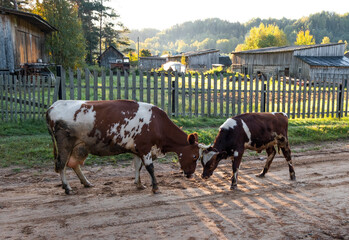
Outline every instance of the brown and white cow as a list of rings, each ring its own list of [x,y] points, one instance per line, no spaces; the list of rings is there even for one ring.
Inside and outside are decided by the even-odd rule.
[[[65,173],[66,165],[74,169],[82,184],[86,187],[92,186],[83,174],[80,168],[89,154],[101,156],[109,156],[124,153],[133,153],[135,156],[135,182],[138,188],[143,188],[140,178],[140,172],[143,163],[152,178],[152,190],[155,194],[159,188],[154,174],[153,159],[163,156],[166,152],[173,152],[177,153],[181,167],[185,174],[189,177],[194,173],[196,166],[196,162],[199,156],[199,150],[196,133],[188,135],[179,128],[170,120],[165,112],[153,105],[146,103],[125,100],[103,101],[60,100],[54,103],[48,110],[46,114],[48,127],[51,134],[54,145],[55,171],[61,174],[62,186],[68,195],[72,190],[67,181]]]
[[[242,157],[245,149],[256,150],[254,151],[260,152],[265,149],[268,155],[268,157],[263,171],[256,176],[263,178],[268,171],[271,164],[276,153],[275,146],[276,144],[280,150],[280,147],[288,165],[291,180],[296,180],[295,173],[292,163],[291,156],[287,134],[288,130],[288,116],[284,113],[246,113],[228,119],[221,125],[213,146],[202,147],[203,153],[201,159],[202,164],[204,168],[202,178],[209,178],[222,159],[232,158],[232,166],[233,174],[231,186],[231,190],[237,187],[238,172]]]

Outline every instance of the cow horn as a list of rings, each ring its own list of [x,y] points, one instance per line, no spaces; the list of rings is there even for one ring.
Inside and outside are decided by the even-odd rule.
[[[204,150],[209,149],[207,148],[211,147],[211,145],[207,145],[201,144],[199,142],[198,147]]]

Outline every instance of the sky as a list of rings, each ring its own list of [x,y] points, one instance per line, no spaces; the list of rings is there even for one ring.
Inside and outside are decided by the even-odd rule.
[[[349,0],[290,0],[286,1],[282,0],[213,0],[209,1],[201,0],[174,0],[170,1],[166,0],[110,0],[107,4],[116,10],[120,16],[119,20],[127,27],[132,30],[135,29],[154,28],[159,30],[163,30],[182,23],[189,21],[201,20],[209,18],[218,18],[232,22],[238,22],[243,23],[248,21],[253,18],[275,18],[280,19],[284,17],[291,19],[296,19],[323,11],[328,11],[343,14],[349,12]]]

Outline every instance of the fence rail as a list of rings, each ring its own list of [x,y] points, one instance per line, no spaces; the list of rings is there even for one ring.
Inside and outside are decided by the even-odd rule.
[[[134,72],[125,74],[109,72],[91,72],[87,69],[82,72],[78,69],[75,73],[71,70],[64,71],[53,79],[39,76],[22,76],[0,75],[0,112],[2,121],[13,121],[29,119],[42,119],[46,110],[51,104],[59,99],[105,100],[124,99],[130,99],[154,104],[165,110],[171,116],[190,116],[229,117],[247,112],[286,112],[290,118],[309,118],[338,117],[347,116],[349,91],[347,84],[349,75],[334,76],[320,75],[311,80],[291,78],[284,76],[250,76],[252,77],[194,74],[181,75],[176,73],[172,75],[142,72],[138,76]]]

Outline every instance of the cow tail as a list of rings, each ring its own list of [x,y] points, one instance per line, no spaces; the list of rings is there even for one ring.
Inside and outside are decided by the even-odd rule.
[[[55,172],[59,173],[58,164],[58,158],[57,160],[58,154],[58,148],[57,141],[55,137],[54,131],[51,126],[50,124],[50,120],[48,112],[46,114],[46,120],[49,133],[50,133],[53,144],[53,150],[55,166]]]

